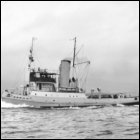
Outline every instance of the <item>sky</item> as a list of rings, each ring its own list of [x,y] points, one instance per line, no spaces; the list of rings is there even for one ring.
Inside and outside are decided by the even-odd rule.
[[[66,1],[68,2],[61,1],[59,2],[55,1],[51,2],[47,1],[1,1],[1,83],[2,89],[8,88],[12,88],[22,83],[24,78],[28,62],[29,49],[31,45],[31,41],[32,37],[36,37],[34,48],[36,60],[36,64],[44,68],[51,69],[51,70],[58,69],[60,62],[60,60],[70,55],[73,49],[73,42],[72,40],[76,35],[77,39],[77,50],[83,46],[81,53],[87,56],[91,63],[87,81],[87,90],[99,88],[103,91],[112,92],[139,92],[139,2],[137,1],[97,1]]]

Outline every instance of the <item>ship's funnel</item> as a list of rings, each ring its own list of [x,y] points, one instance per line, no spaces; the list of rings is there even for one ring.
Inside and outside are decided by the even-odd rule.
[[[67,59],[65,59],[61,61],[60,68],[60,72],[59,83],[59,87],[64,88],[68,88],[69,87],[69,83],[70,73],[71,61]]]

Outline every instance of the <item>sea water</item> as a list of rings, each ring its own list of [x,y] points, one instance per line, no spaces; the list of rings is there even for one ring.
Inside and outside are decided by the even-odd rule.
[[[127,106],[117,105],[115,108],[114,106],[100,107],[93,106],[93,107],[80,108],[76,107],[77,108],[45,109],[39,109],[24,105],[23,106],[19,105],[18,106],[1,102],[1,139],[40,139],[97,139],[139,139],[139,105],[131,106]]]

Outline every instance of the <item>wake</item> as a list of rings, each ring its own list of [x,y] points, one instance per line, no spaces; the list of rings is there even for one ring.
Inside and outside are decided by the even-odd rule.
[[[11,103],[7,103],[3,101],[2,100],[1,98],[1,108],[22,108],[31,107],[25,104],[19,105],[15,105]]]

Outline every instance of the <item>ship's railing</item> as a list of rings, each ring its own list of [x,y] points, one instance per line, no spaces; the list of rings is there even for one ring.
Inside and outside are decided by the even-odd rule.
[[[31,72],[43,72],[41,73],[45,72],[50,73],[54,73],[59,74],[59,70],[51,70],[38,68],[35,68],[31,69]]]
[[[58,90],[60,92],[79,92],[79,89],[77,88],[71,88],[59,87]]]
[[[24,87],[21,87],[17,88],[12,88],[4,90],[6,91],[10,94],[25,95],[24,94],[25,88]]]

